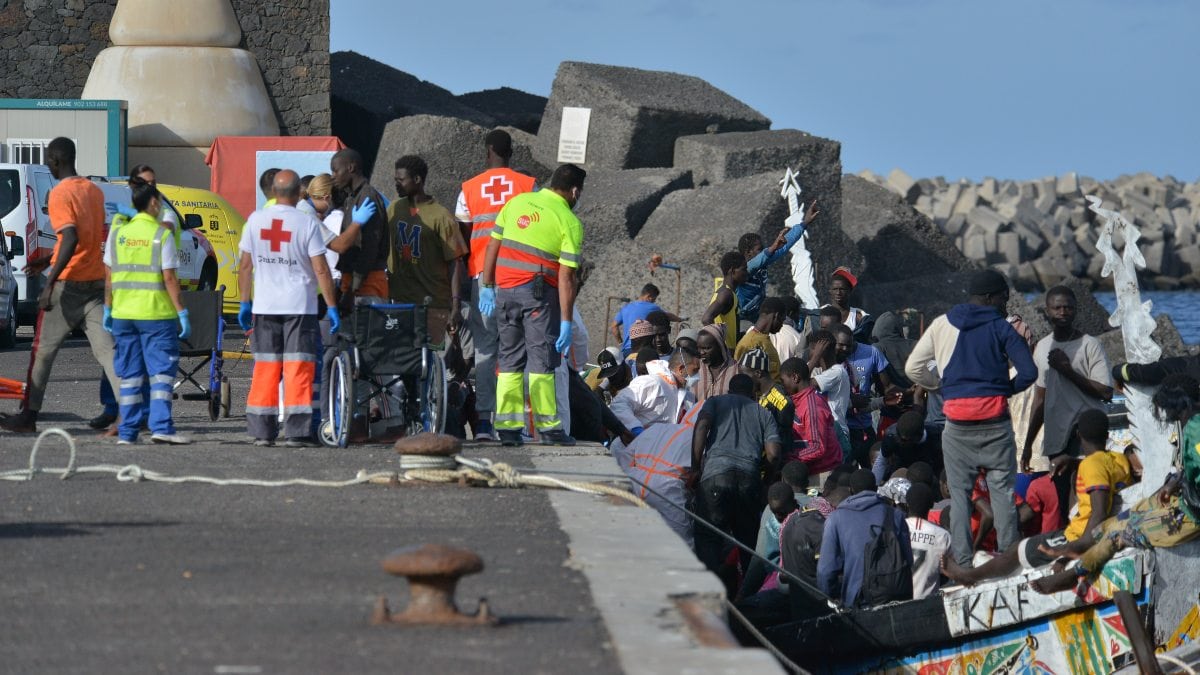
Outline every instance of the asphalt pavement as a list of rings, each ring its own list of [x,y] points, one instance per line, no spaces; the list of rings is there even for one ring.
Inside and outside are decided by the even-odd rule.
[[[18,673],[130,673],[618,672],[621,668],[584,574],[569,564],[568,542],[546,492],[430,485],[266,488],[119,482],[110,475],[81,475],[65,481],[43,475],[30,482],[0,482],[0,671]],[[38,429],[62,427],[78,441],[78,465],[131,464],[167,474],[276,479],[299,477],[332,480],[352,478],[358,470],[397,470],[396,456],[387,445],[361,446],[343,450],[252,447],[245,435],[243,411],[250,361],[226,361],[235,391],[232,417],[211,422],[202,402],[175,401],[178,429],[197,441],[189,447],[119,446],[86,427],[86,420],[99,412],[97,389],[100,372],[83,339],[69,341],[56,362]],[[420,628],[368,625],[376,597],[386,594],[394,611],[406,602],[406,582],[383,573],[379,561],[395,548],[429,542],[468,547],[483,556],[485,569],[459,583],[458,603],[470,612],[482,596],[503,622],[496,628]],[[26,467],[34,436],[0,433],[0,471]],[[0,377],[22,379],[29,360],[27,328],[16,349],[0,352]],[[493,445],[470,448],[466,453],[530,468],[530,450],[505,450]],[[46,441],[38,456],[42,466],[66,465],[63,441]],[[16,410],[14,402],[0,402],[0,410]],[[617,508],[595,497],[597,508]]]

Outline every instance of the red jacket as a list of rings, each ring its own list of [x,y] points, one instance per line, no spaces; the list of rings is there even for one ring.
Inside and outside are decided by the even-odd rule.
[[[811,475],[831,470],[842,463],[842,449],[837,437],[832,413],[827,400],[814,385],[791,396],[795,409],[795,415],[792,426],[795,443],[791,454],[787,457],[785,461],[797,460],[806,464]]]

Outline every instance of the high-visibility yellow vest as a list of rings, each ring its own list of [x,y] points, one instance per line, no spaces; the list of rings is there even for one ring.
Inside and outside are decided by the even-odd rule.
[[[583,237],[582,225],[565,198],[550,189],[519,194],[508,201],[497,216],[490,236],[502,242],[496,263],[495,282],[499,288],[513,288],[529,282],[540,273],[548,285],[556,287],[560,264],[573,268],[578,268]]]
[[[112,226],[116,231],[109,241],[113,242],[111,275],[112,297],[112,316],[117,319],[136,320],[159,320],[176,318],[177,313],[163,282],[161,258],[162,240],[170,231],[148,214],[139,213],[127,222],[122,216],[114,216]]]

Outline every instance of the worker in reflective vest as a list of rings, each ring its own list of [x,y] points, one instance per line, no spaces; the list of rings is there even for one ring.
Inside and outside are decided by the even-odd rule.
[[[157,443],[186,444],[191,440],[176,432],[172,417],[172,393],[180,354],[179,340],[190,338],[191,328],[187,310],[183,306],[177,273],[178,257],[172,232],[161,225],[158,218],[163,205],[156,186],[135,175],[129,182],[135,214],[127,220],[125,215],[114,216],[104,254],[107,278],[103,325],[113,335],[115,344],[114,369],[120,382],[118,444],[133,444],[147,416],[152,440]]]
[[[502,207],[514,196],[532,191],[536,186],[534,178],[508,168],[513,151],[511,135],[500,129],[490,132],[485,138],[487,170],[464,182],[456,204],[455,215],[463,229],[464,238],[469,242],[468,274],[471,279],[471,300],[467,320],[467,326],[474,352],[476,407],[479,422],[475,430],[475,440],[495,440],[492,418],[496,402],[496,367],[498,336],[496,318],[485,316],[479,311],[479,292],[485,257],[495,221]]]
[[[556,406],[554,372],[560,358],[571,346],[572,318],[577,286],[575,271],[579,264],[583,236],[582,225],[572,211],[583,188],[586,171],[572,164],[564,164],[554,171],[549,189],[521,194],[511,199],[498,215],[485,256],[479,303],[480,314],[491,317],[496,312],[499,341],[499,372],[497,380],[495,426],[503,446],[521,446],[525,401],[523,381],[528,373],[530,402],[534,423],[543,444],[573,445],[575,440],[565,433]]]

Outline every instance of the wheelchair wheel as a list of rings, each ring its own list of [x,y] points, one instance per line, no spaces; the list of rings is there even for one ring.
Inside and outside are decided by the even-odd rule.
[[[429,363],[423,384],[421,413],[424,430],[434,433],[442,433],[445,429],[447,397],[446,372],[442,359],[436,352],[428,351]]]
[[[229,418],[232,398],[230,381],[226,378],[222,377],[219,389],[220,395],[220,408],[222,417]],[[213,417],[214,421],[217,418]]]
[[[215,390],[210,392],[207,404],[210,421],[215,421],[219,418],[222,403],[221,399],[222,393],[220,387]]]
[[[318,434],[322,443],[329,447],[346,447],[353,410],[353,381],[352,374],[353,368],[351,354],[342,352],[331,360],[322,380],[323,403],[322,410],[327,418],[322,420]]]

